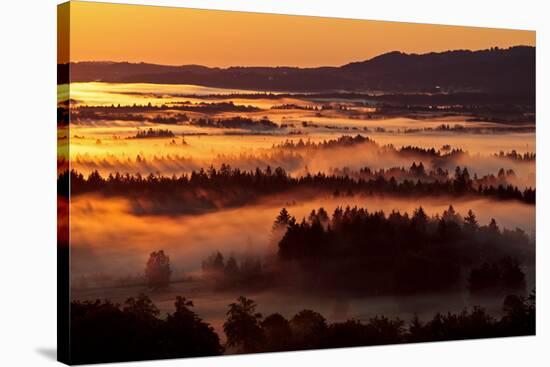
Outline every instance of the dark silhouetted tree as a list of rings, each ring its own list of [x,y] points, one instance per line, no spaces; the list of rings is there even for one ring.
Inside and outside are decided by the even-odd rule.
[[[261,327],[265,340],[265,347],[267,351],[282,351],[288,349],[291,341],[292,334],[288,320],[278,313],[267,316],[261,323]]]
[[[225,268],[224,259],[223,255],[218,251],[217,252],[211,255],[205,260],[202,263],[202,269],[203,271],[208,273],[223,274],[224,268]]]
[[[290,216],[286,208],[283,207],[280,212],[278,216],[276,218],[273,225],[273,230],[277,230],[286,228],[289,222],[290,218]]]
[[[197,314],[192,311],[193,303],[184,297],[178,296],[175,302],[176,311],[172,314],[167,314],[165,330],[163,336],[166,341],[164,345],[166,352],[166,357],[171,357],[176,358],[184,352],[187,356],[198,356],[217,355],[222,353],[223,349],[219,342],[219,338],[212,327],[200,319]]]
[[[149,359],[194,357],[201,356],[218,355],[223,352],[219,339],[212,327],[205,323],[194,313],[189,309],[193,304],[182,297],[177,297],[175,302],[176,312],[168,315],[166,319],[160,318],[158,309],[146,295],[141,295],[127,299],[123,306],[106,301],[72,301],[71,306],[71,362],[76,364],[125,361]]]
[[[500,323],[502,335],[531,335],[535,334],[536,328],[536,294],[533,290],[528,297],[522,297],[515,295],[510,295],[505,298],[503,305],[504,316],[502,318]]]
[[[236,279],[239,275],[240,270],[236,260],[234,256],[232,254],[228,259],[225,266],[224,271],[224,275],[229,279]]]
[[[310,348],[315,347],[326,330],[327,326],[326,320],[320,313],[310,310],[303,310],[290,319],[290,324],[293,335],[294,342],[300,346],[306,348]]]
[[[256,312],[256,305],[254,301],[245,297],[240,296],[235,303],[231,303],[227,312],[228,317],[223,326],[224,331],[227,337],[227,347],[231,348],[238,353],[249,353],[261,351],[263,344],[263,334],[260,325],[262,315]]]
[[[479,225],[476,217],[472,210],[470,209],[466,217],[464,217],[464,225],[465,229],[470,231],[471,232],[475,232],[479,227]]]
[[[170,281],[171,271],[170,266],[170,262],[169,257],[165,254],[163,250],[159,250],[161,251],[151,253],[146,265],[145,274],[149,287],[153,289],[159,289],[167,287]]]

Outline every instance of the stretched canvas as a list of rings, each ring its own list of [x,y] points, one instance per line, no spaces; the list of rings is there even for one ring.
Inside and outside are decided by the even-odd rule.
[[[535,335],[535,120],[535,31],[530,31],[175,8],[71,1],[58,6],[58,83],[57,120],[58,142],[58,360],[73,364],[204,356]]]

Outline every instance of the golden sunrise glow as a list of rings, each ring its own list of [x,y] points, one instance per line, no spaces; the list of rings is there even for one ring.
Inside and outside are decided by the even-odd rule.
[[[69,341],[70,364],[359,346],[535,334],[536,246],[536,47],[534,31],[494,29],[70,1],[58,7],[57,147],[58,265],[67,318],[60,340]],[[425,55],[389,54],[367,62],[361,62],[392,51]]]
[[[306,66],[339,65],[354,61],[365,60],[383,53],[396,50],[411,53],[419,53],[457,49],[480,49],[518,45],[535,45],[535,32],[529,31],[389,22],[235,12],[101,3],[71,2],[71,61],[117,61],[144,62],[175,65],[196,64],[211,66]]]

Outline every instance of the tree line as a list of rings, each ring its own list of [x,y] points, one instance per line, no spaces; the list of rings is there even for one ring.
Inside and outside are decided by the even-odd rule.
[[[120,113],[102,114],[92,111],[80,111],[71,115],[72,121],[75,122],[100,120],[117,121],[115,120],[128,121],[150,122],[159,124],[174,125],[188,124],[193,126],[213,128],[240,129],[263,130],[270,130],[279,129],[279,125],[265,117],[259,119],[255,119],[239,116],[224,118],[208,118],[204,117],[196,118],[190,118],[187,114],[183,113],[150,116],[132,113]]]
[[[227,318],[223,325],[226,341],[223,345],[215,330],[192,310],[193,302],[179,295],[174,302],[175,312],[162,316],[157,306],[144,294],[129,298],[121,305],[107,300],[83,301],[77,300],[71,301],[71,362],[77,364],[152,359],[192,357],[239,353],[270,352],[296,350],[377,345],[527,335],[535,335],[536,314],[535,293],[527,297],[509,295],[504,299],[501,317],[497,319],[488,314],[483,308],[477,307],[466,309],[459,313],[437,313],[430,319],[424,322],[415,316],[407,323],[400,319],[377,316],[364,320],[351,319],[341,322],[330,322],[318,312],[306,308],[288,319],[278,312],[264,317],[257,309],[257,304],[251,299],[241,296],[227,307]]]
[[[421,132],[433,132],[431,131],[439,132],[469,134],[506,133],[535,132],[535,126],[523,125],[508,125],[502,124],[498,126],[489,127],[485,126],[470,126],[459,124],[450,125],[448,124],[442,124],[435,127],[407,128],[402,130],[398,129],[398,132],[402,131],[405,134],[415,134]],[[502,122],[502,119],[498,119],[493,122]],[[472,121],[478,121],[481,119],[472,119]],[[521,118],[518,122],[525,122]]]
[[[367,180],[382,177],[387,180],[393,178],[398,181],[405,179],[415,181],[419,180],[423,182],[446,181],[454,180],[456,182],[455,189],[459,191],[477,189],[481,187],[496,187],[500,186],[507,187],[510,183],[515,181],[517,177],[513,169],[504,170],[503,167],[499,169],[496,175],[492,174],[488,174],[481,177],[474,173],[473,178],[466,167],[462,168],[456,166],[453,177],[451,177],[448,170],[439,167],[434,169],[427,169],[422,162],[416,163],[414,161],[408,169],[402,166],[398,167],[382,168],[374,170],[367,166],[363,167],[358,170],[353,170],[346,167],[330,169],[328,174],[333,174],[339,176],[348,176],[356,179],[361,178]]]
[[[515,150],[514,150],[507,152],[501,151],[497,154],[495,154],[495,157],[513,160],[516,161],[535,161],[536,159],[536,153],[531,152],[519,153]]]
[[[98,171],[93,171],[86,179],[83,174],[74,170],[62,172],[58,177],[58,194],[68,196],[68,188],[67,184],[70,178],[72,195],[76,195],[88,192],[102,192],[106,194],[118,195],[137,194],[150,195],[171,193],[175,194],[199,188],[218,192],[246,187],[246,193],[241,194],[248,197],[266,195],[301,188],[319,189],[337,196],[351,196],[357,194],[385,194],[394,196],[417,197],[450,195],[455,197],[468,195],[493,198],[499,200],[516,200],[535,205],[536,197],[536,189],[527,188],[522,191],[516,186],[500,183],[497,187],[490,184],[484,185],[482,181],[472,179],[466,168],[457,167],[454,177],[425,183],[417,177],[398,182],[393,176],[388,179],[382,176],[368,178],[345,176],[320,172],[314,175],[310,173],[299,177],[293,177],[281,167],[273,169],[268,165],[265,170],[259,169],[248,171],[222,164],[219,169],[214,168],[194,170],[190,173],[172,177],[150,174],[146,176],[115,173],[103,178]]]
[[[150,103],[146,104],[121,105],[99,106],[92,106],[88,105],[80,106],[71,109],[71,118],[75,120],[116,120],[120,116],[134,116],[137,120],[141,115],[137,114],[144,113],[181,111],[185,111],[203,113],[238,112],[256,112],[262,110],[251,105],[237,105],[232,102],[219,102],[207,103],[203,102],[197,103],[193,103],[187,101],[185,102],[172,103],[170,104],[154,105]]]
[[[296,141],[292,139],[288,139],[281,143],[277,144],[273,144],[272,149],[300,150],[321,150],[335,148],[355,147],[361,145],[367,146],[380,154],[397,153],[401,153],[408,156],[413,155],[432,158],[443,158],[466,154],[462,149],[443,149],[437,150],[434,148],[423,148],[409,145],[397,148],[391,144],[380,145],[373,139],[361,134],[356,134],[355,136],[349,135],[343,135],[337,138],[333,139],[324,140],[316,142],[309,139],[305,140],[301,138]],[[380,132],[385,131],[382,127]]]
[[[108,300],[82,301],[71,301],[71,340],[71,362],[77,364],[126,361],[131,360],[174,358],[220,355],[223,351],[219,338],[211,326],[202,320],[192,309],[193,303],[183,297],[176,297],[174,312],[161,319],[159,308],[146,296],[142,294],[137,297],[132,297],[126,300],[122,306]]]
[[[405,156],[414,155],[418,157],[433,159],[436,162],[442,159],[457,158],[463,156],[467,156],[468,152],[457,148],[453,148],[449,145],[445,145],[438,150],[434,148],[423,148],[410,145],[397,148],[391,144],[384,145],[380,145],[375,141],[367,136],[359,134],[354,136],[348,135],[343,135],[335,139],[324,140],[317,142],[309,140],[305,140],[301,138],[297,140],[288,139],[281,143],[272,145],[272,149],[301,150],[318,150],[342,147],[350,147],[365,144],[379,154],[386,154],[393,153]],[[536,154],[531,152],[519,153],[515,150],[507,152],[501,151],[492,155],[495,158],[527,162],[536,160]],[[412,128],[405,131],[412,132]]]
[[[278,125],[266,117],[256,120],[247,117],[235,116],[236,117],[214,119],[208,118],[199,118],[191,120],[189,124],[196,126],[214,128],[241,129],[264,130],[269,130],[278,129],[280,125]]]

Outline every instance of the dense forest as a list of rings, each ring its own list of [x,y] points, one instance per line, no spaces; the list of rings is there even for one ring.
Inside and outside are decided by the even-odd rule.
[[[215,289],[258,289],[283,286],[301,290],[306,293],[349,292],[365,295],[391,294],[395,295],[466,289],[473,294],[500,294],[523,292],[526,286],[524,266],[534,263],[534,246],[522,229],[500,229],[494,218],[486,225],[479,224],[474,212],[470,210],[464,218],[451,206],[442,213],[429,218],[421,206],[411,215],[394,211],[387,215],[380,211],[370,212],[364,208],[350,207],[337,207],[331,217],[323,207],[312,211],[308,217],[298,221],[284,207],[273,223],[273,237],[277,244],[277,261],[248,257],[238,259],[233,255],[226,257],[218,251],[203,261],[202,267],[205,277],[213,281]]]
[[[278,246],[278,256],[283,262],[298,266],[300,277],[307,287],[321,287],[325,289],[348,289],[370,294],[396,294],[447,290],[459,287],[465,274],[470,270],[469,285],[471,290],[503,288],[516,291],[525,287],[524,275],[519,265],[520,261],[533,263],[534,259],[534,249],[525,233],[521,230],[500,229],[494,219],[487,225],[480,225],[474,213],[470,210],[464,218],[451,206],[440,215],[429,217],[420,206],[411,216],[395,211],[386,216],[383,212],[371,212],[363,208],[336,208],[331,218],[323,208],[312,211],[308,218],[299,222],[283,209],[275,223],[276,228],[282,226],[285,230]],[[497,276],[491,278],[492,273],[477,269],[494,268]]]
[[[71,301],[71,362],[77,364],[153,359],[191,357],[238,353],[269,352],[325,348],[351,347],[360,346],[512,336],[534,335],[536,315],[535,292],[528,297],[509,295],[503,301],[503,316],[497,319],[491,316],[482,308],[474,306],[459,313],[436,313],[431,319],[423,321],[416,317],[406,322],[398,318],[389,318],[382,315],[365,320],[352,319],[341,322],[330,322],[320,313],[307,309],[300,311],[289,319],[278,313],[265,316],[257,311],[258,305],[252,300],[242,296],[227,306],[227,318],[223,325],[226,341],[223,345],[215,330],[192,310],[193,302],[180,295],[175,299],[175,312],[163,315],[149,297],[143,294],[127,299],[122,305],[107,301]]]

